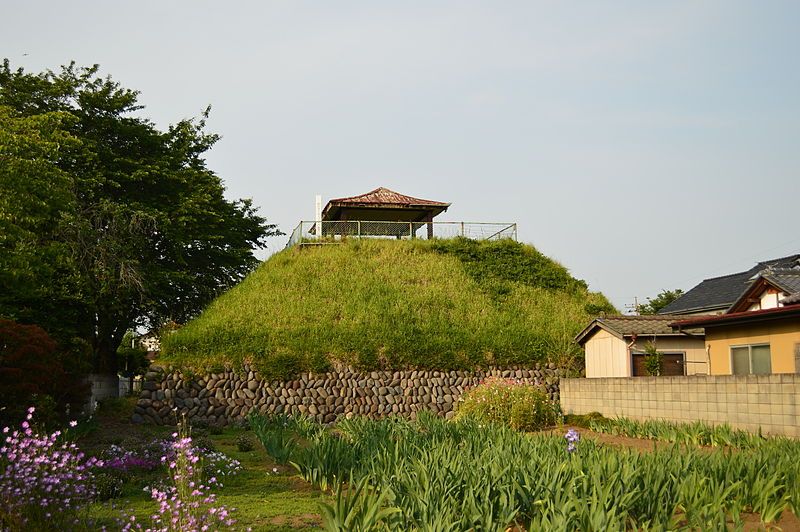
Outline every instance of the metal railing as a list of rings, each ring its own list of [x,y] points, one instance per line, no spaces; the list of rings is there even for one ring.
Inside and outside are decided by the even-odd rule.
[[[297,245],[336,243],[346,238],[352,238],[441,239],[462,237],[477,240],[496,240],[508,238],[516,240],[517,236],[516,223],[449,222],[407,222],[385,221],[301,221],[292,233],[286,247]]]

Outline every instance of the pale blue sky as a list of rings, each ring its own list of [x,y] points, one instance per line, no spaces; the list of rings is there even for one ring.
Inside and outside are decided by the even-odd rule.
[[[0,54],[34,72],[74,60],[81,64],[97,63],[125,86],[141,90],[147,115],[162,126],[213,107],[210,129],[224,136],[208,157],[209,164],[226,182],[231,197],[252,197],[261,212],[288,234],[299,220],[312,218],[315,193],[327,198],[358,194],[382,185],[406,194],[454,203],[442,220],[517,221],[521,240],[532,243],[609,297],[619,307],[668,288],[689,288],[704,278],[748,268],[756,261],[800,251],[800,1],[723,1],[677,2],[298,2],[106,2],[14,2],[3,6]],[[282,249],[286,237],[271,242],[271,251]]]

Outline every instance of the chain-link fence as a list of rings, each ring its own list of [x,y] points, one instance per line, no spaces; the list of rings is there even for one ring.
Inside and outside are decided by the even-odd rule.
[[[382,221],[301,221],[293,232],[287,244],[287,248],[297,244],[311,244],[334,243],[348,237],[357,238],[369,238],[422,239],[462,237],[477,240],[495,240],[509,238],[517,240],[517,229],[515,223],[446,222],[404,222]]]

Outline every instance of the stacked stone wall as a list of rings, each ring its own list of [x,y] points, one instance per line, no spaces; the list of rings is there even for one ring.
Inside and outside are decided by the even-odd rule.
[[[242,371],[227,371],[201,376],[192,376],[173,369],[152,366],[145,377],[132,420],[160,424],[174,424],[179,417],[185,416],[192,422],[227,425],[255,411],[262,414],[283,413],[304,413],[323,423],[333,422],[341,416],[363,415],[373,417],[396,415],[413,418],[421,410],[429,410],[443,417],[452,417],[456,403],[463,392],[491,376],[517,380],[523,383],[541,386],[553,401],[559,401],[559,380],[566,372],[550,364],[525,369],[515,368],[468,371],[384,371],[362,372],[346,369],[316,375],[305,373],[292,380],[268,381],[261,378],[257,372],[246,366]]]

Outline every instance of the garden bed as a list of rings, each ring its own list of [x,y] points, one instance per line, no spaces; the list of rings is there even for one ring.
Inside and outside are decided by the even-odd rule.
[[[569,529],[722,528],[800,530],[800,522],[795,515],[800,494],[800,441],[768,438],[745,447],[718,449],[599,433],[575,425],[526,434],[465,419],[451,422],[424,414],[416,422],[398,419],[371,420],[360,418],[344,421],[333,428],[321,426],[306,418],[251,418],[252,427],[195,427],[194,442],[224,455],[229,470],[216,490],[218,505],[232,510],[236,530],[254,530],[351,529],[377,515],[393,531],[416,528],[507,530]],[[126,421],[131,402],[105,404],[93,421],[84,424],[77,444],[89,454],[108,459],[110,449],[140,449],[172,437],[173,428],[136,425]],[[119,529],[122,512],[144,523],[158,508],[144,488],[167,478],[159,466],[129,474],[117,497],[90,505],[86,516],[92,528]],[[563,438],[570,428],[580,434],[574,443]]]

